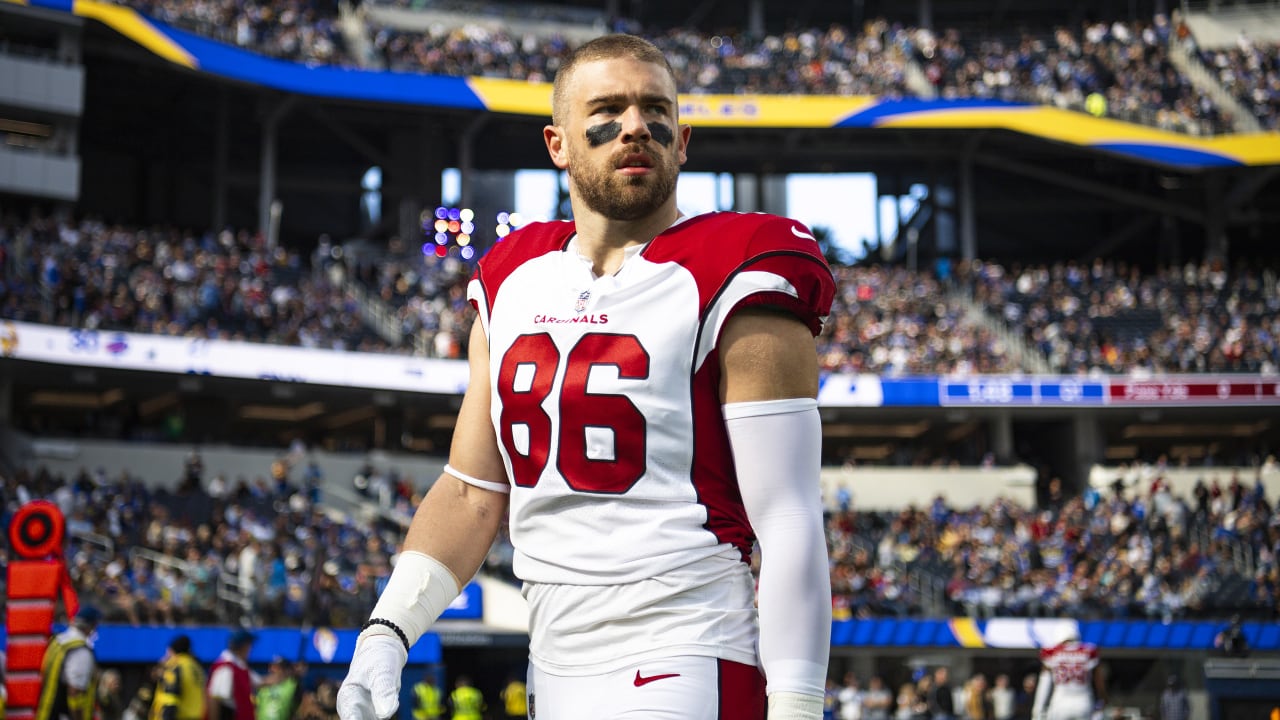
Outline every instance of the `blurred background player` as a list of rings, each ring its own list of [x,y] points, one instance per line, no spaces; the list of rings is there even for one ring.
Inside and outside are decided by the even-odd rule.
[[[35,720],[91,720],[95,710],[97,666],[92,644],[92,636],[101,618],[101,613],[96,607],[87,605],[81,607],[66,630],[54,637],[46,648],[41,670],[41,690],[35,714]]]
[[[1037,683],[1032,720],[1088,720],[1105,698],[1105,687],[1100,669],[1098,648],[1094,644],[1082,642],[1074,631],[1058,645],[1040,650],[1042,669]]]
[[[270,664],[268,673],[255,693],[255,711],[257,720],[291,720],[301,699],[301,691],[296,671],[292,664],[280,656],[275,656]]]
[[[506,718],[526,718],[528,714],[527,689],[525,682],[518,677],[513,675],[509,678],[506,686],[501,690],[500,694]]]
[[[449,696],[449,704],[452,710],[451,720],[482,720],[487,706],[482,694],[478,689],[473,686],[469,677],[461,674],[455,681],[455,688]]]
[[[172,639],[162,665],[161,675],[154,692],[151,720],[203,720],[206,715],[206,677],[202,666],[191,654],[191,643],[188,635],[178,635]]]
[[[438,720],[442,717],[444,710],[442,702],[442,695],[437,684],[437,678],[434,670],[427,670],[420,681],[413,686],[412,690],[414,701],[412,712],[413,720]]]
[[[249,654],[256,637],[247,631],[241,630],[232,634],[225,649],[211,666],[207,688],[207,707],[209,720],[256,720],[253,698],[255,689],[261,680],[248,666]]]

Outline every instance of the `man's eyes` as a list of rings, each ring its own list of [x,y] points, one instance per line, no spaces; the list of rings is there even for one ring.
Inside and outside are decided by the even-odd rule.
[[[625,112],[627,106],[619,105],[601,105],[592,110],[592,114],[599,115],[616,115]],[[664,116],[668,114],[668,106],[661,104],[647,104],[642,106],[643,112],[647,114]]]

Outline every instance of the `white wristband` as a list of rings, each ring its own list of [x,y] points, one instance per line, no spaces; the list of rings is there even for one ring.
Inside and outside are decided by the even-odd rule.
[[[449,568],[437,560],[421,552],[405,551],[400,554],[393,571],[370,617],[393,623],[403,631],[408,646],[412,647],[458,595],[461,590],[461,584]],[[373,626],[361,634],[386,634],[379,626]]]
[[[768,720],[821,720],[823,713],[823,697],[783,691],[773,693],[768,696],[768,707],[767,716]]]
[[[473,476],[460,472],[447,463],[442,470],[446,473],[449,474],[465,483],[482,489],[505,494],[510,494],[511,488],[509,483],[500,483],[492,481],[482,480]]]

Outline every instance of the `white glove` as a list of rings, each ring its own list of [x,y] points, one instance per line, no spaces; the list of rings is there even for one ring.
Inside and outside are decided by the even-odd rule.
[[[824,697],[790,692],[776,692],[768,695],[768,707],[767,716],[768,720],[822,720]]]
[[[358,640],[347,675],[337,693],[336,710],[340,720],[386,720],[394,716],[398,708],[402,673],[407,660],[407,652],[402,641],[388,629],[375,626],[364,632]]]

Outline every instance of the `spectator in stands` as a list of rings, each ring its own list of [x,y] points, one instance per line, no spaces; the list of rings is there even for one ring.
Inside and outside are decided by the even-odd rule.
[[[97,708],[95,716],[98,720],[122,720],[123,713],[126,707],[126,703],[123,696],[122,679],[120,672],[115,669],[105,669],[101,674],[98,680],[97,695]]]
[[[954,692],[950,682],[949,668],[945,666],[939,666],[933,671],[932,682],[928,688],[927,700],[930,714],[933,720],[953,720],[956,716],[954,697]]]
[[[838,689],[837,697],[839,708],[837,715],[837,720],[863,720],[864,714],[863,698],[864,694],[860,687],[856,673],[851,671],[845,673],[843,684]]]
[[[908,682],[902,684],[896,696],[895,705],[896,709],[894,715],[895,720],[917,720],[929,718],[927,702],[920,697],[915,683]]]
[[[992,720],[994,713],[991,697],[985,675],[981,673],[976,673],[966,682],[962,692],[964,698],[963,707],[963,716],[968,720]]]
[[[1028,673],[1023,678],[1021,685],[1016,692],[1014,706],[1014,720],[1033,720],[1033,712],[1038,679],[1037,673]]]
[[[1171,674],[1167,679],[1166,686],[1161,695],[1159,703],[1159,713],[1158,720],[1191,720],[1190,705],[1186,690],[1176,674]]]
[[[1239,614],[1234,614],[1227,626],[1215,636],[1214,645],[1222,655],[1229,657],[1247,657],[1250,651],[1247,639],[1244,632],[1242,619]]]
[[[296,714],[296,720],[336,720],[338,716],[336,710],[336,698],[337,686],[335,682],[326,678],[319,681],[314,691],[305,693]]]
[[[996,677],[990,692],[991,708],[991,717],[995,720],[1011,720],[1015,717],[1016,703],[1016,692],[1011,685],[1009,674],[999,673]]]
[[[162,679],[163,663],[157,662],[149,667],[123,713],[122,720],[154,720],[152,713],[155,693]],[[200,692],[204,696],[204,688],[200,687]]]
[[[885,685],[883,677],[874,674],[868,681],[868,686],[862,697],[863,720],[888,720],[894,708],[894,695]]]

